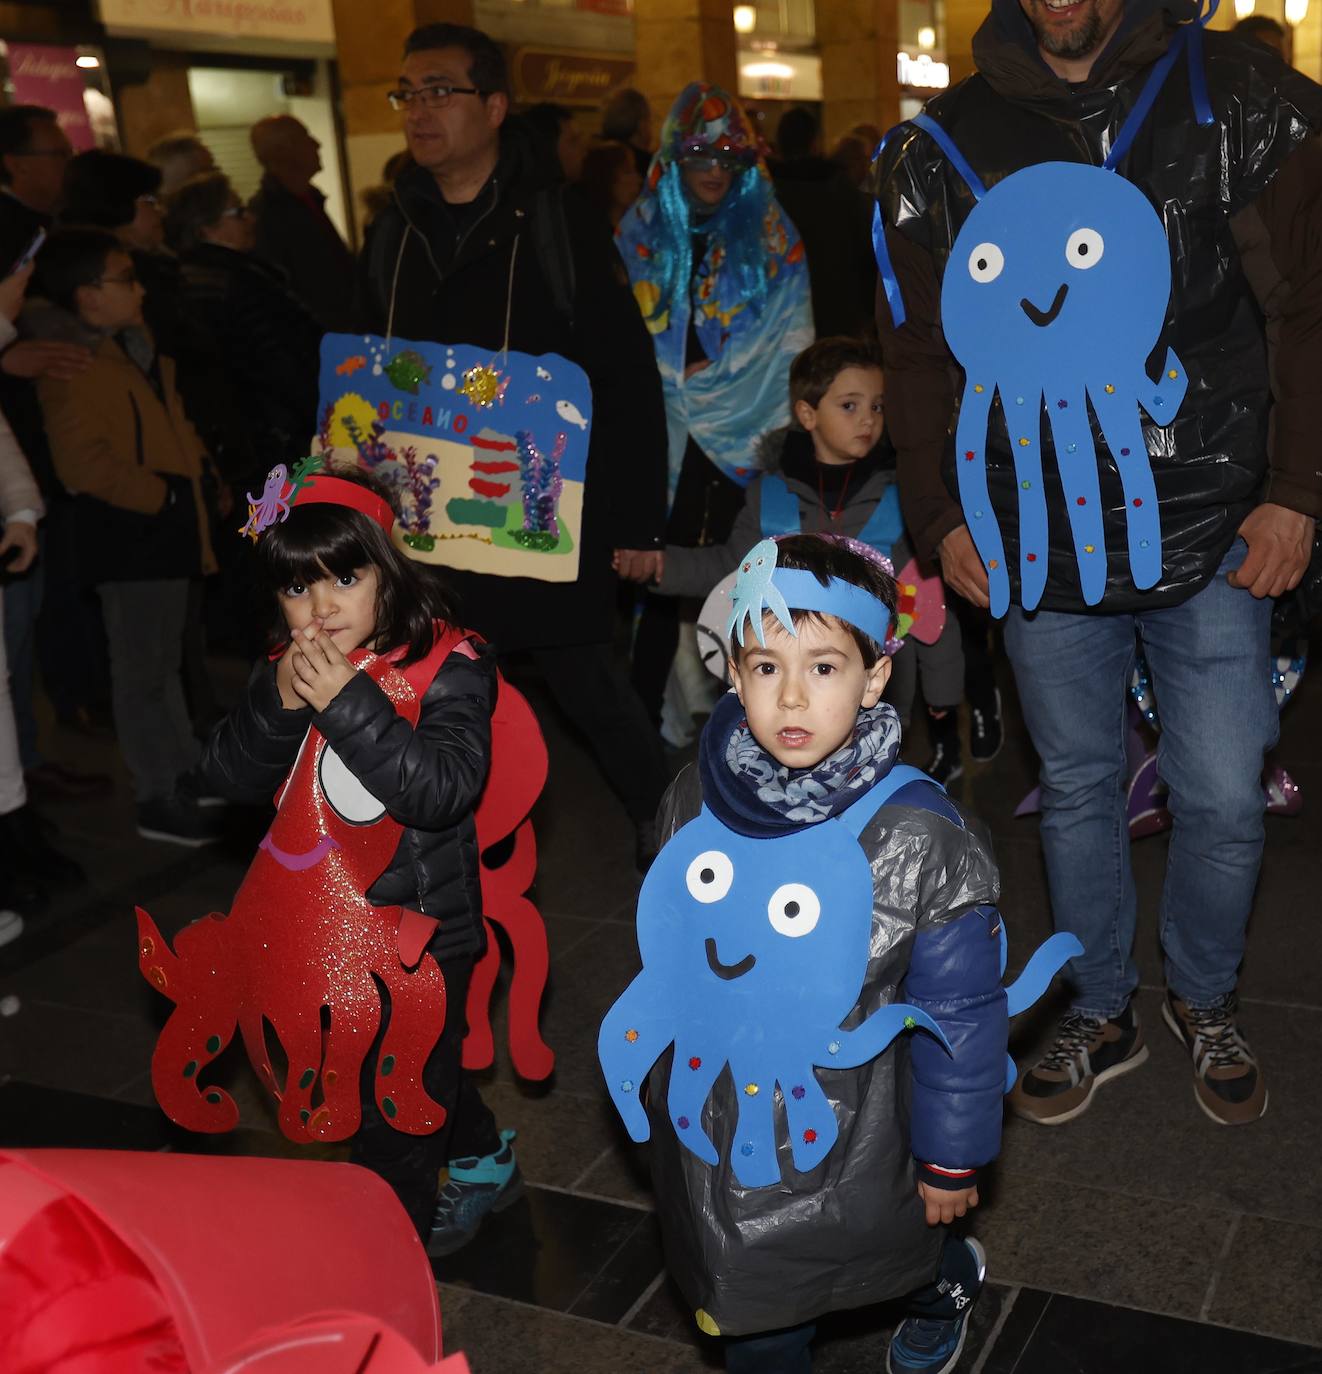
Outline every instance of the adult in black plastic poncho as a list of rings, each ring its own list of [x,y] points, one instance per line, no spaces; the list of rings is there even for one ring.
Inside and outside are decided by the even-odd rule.
[[[1160,921],[1168,982],[1162,1017],[1193,1055],[1195,1101],[1221,1124],[1252,1122],[1267,1109],[1266,1080],[1237,1023],[1234,992],[1263,846],[1262,760],[1278,729],[1267,664],[1271,598],[1295,586],[1307,564],[1322,496],[1316,449],[1316,379],[1322,369],[1322,163],[1313,134],[1322,124],[1322,89],[1261,48],[1200,27],[1190,7],[1150,0],[996,0],[973,42],[977,72],[926,107],[936,130],[904,126],[890,137],[874,174],[891,287],[879,321],[886,360],[888,413],[907,520],[920,552],[937,553],[948,585],[979,606],[1009,595],[1006,637],[1030,734],[1042,761],[1043,838],[1055,923],[1080,937],[1086,952],[1072,963],[1073,1003],[1047,1056],[1021,1077],[1010,1102],[1020,1115],[1049,1124],[1084,1112],[1096,1085],[1138,1066],[1147,1055],[1134,1007],[1136,899],[1125,820],[1124,699],[1139,638],[1163,704],[1160,764],[1174,822]],[[1040,296],[1016,293],[975,342],[1015,365],[1020,330],[1034,341],[1053,331],[1054,375],[1075,364],[1081,390],[1032,391],[966,373],[958,400],[950,340],[961,341],[955,303],[1016,266],[995,242],[955,243],[975,204],[1020,170],[1054,162],[1102,167],[1118,142],[1113,168],[1151,204],[1153,228],[1170,246],[1169,302],[1153,301],[1151,351],[1126,403],[1135,449],[1115,440],[1114,379],[1098,371],[1114,306],[1080,317],[1084,273],[1129,251],[1122,237],[1104,243],[1073,205],[1047,200],[1021,222],[1027,235],[1063,214],[1060,242],[1039,244]],[[1157,507],[1160,558],[1134,533]],[[1174,416],[1155,398],[1171,379]],[[1091,436],[1098,460],[1079,464]],[[1069,423],[1078,442],[1054,443]],[[976,435],[967,418],[988,411]],[[1178,44],[1163,82],[1162,58]],[[1122,277],[1115,296],[1138,289]]]

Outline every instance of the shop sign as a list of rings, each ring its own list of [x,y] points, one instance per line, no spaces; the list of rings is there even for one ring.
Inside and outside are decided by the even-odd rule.
[[[511,64],[515,94],[522,101],[553,101],[568,104],[601,105],[617,89],[627,84],[634,76],[635,64],[631,58],[589,52],[522,47],[514,51]]]
[[[924,89],[944,89],[950,85],[949,64],[935,61],[927,54],[922,54],[915,58],[901,50],[897,55],[897,75],[900,86]]]
[[[111,31],[150,34],[161,32],[235,38],[274,40],[306,44],[334,44],[335,36],[331,0],[97,0],[101,22]]]
[[[55,110],[62,129],[76,152],[97,146],[85,102],[86,82],[82,72],[76,65],[77,52],[76,48],[16,43],[7,43],[6,49],[13,91],[12,102],[16,104],[35,104]]]

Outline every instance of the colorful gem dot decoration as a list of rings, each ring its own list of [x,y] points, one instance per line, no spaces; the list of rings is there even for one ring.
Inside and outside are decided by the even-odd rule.
[[[1019,445],[1023,447],[1029,446],[1030,440],[1026,437],[1020,437],[1018,441]]]
[[[1021,483],[1021,488],[1025,490],[1031,489],[1032,483],[1028,480],[1023,480]]]
[[[677,1120],[678,1127],[682,1130],[687,1130],[690,1125],[690,1119],[686,1116],[680,1116]]]
[[[688,1060],[688,1065],[691,1070],[696,1071],[701,1067],[702,1061],[700,1057],[693,1057]]]
[[[916,1022],[914,1018],[907,1015],[904,1019],[904,1024],[907,1029],[912,1029],[916,1026]]]
[[[622,1092],[629,1093],[633,1091],[634,1083],[630,1080],[626,1079],[621,1082],[620,1087]]]
[[[828,1052],[833,1055],[837,1054],[839,1052],[840,1046],[839,1042],[832,1040],[828,1046]]]
[[[1026,559],[1030,564],[1036,561],[1037,557],[1036,553],[1031,552],[1026,554]]]
[[[745,1094],[751,1097],[756,1096],[759,1092],[759,1084],[749,1082],[744,1088]]]
[[[984,390],[984,386],[980,384],[975,384],[974,389],[975,393],[981,394]]]
[[[1092,554],[1095,550],[1095,546],[1090,544],[1084,546],[1085,553]]]
[[[1115,390],[1114,385],[1110,384],[1106,384],[1104,390],[1107,395],[1114,394]]]
[[[1177,371],[1173,369],[1168,371],[1167,375],[1169,379],[1174,380],[1178,379],[1179,375]]]
[[[810,1128],[803,1131],[803,1139],[806,1144],[813,1144],[817,1139],[817,1132]]]
[[[741,1153],[745,1156],[751,1156],[755,1150],[751,1143],[746,1143],[741,1146]]]
[[[1067,450],[1069,453],[1073,453],[1077,452],[1077,444],[1072,443],[1067,446]]]
[[[635,1029],[630,1028],[625,1033],[625,1039],[630,1043],[635,1043],[639,1038],[639,1032]]]
[[[795,1100],[802,1100],[805,1095],[805,1089],[803,1085],[795,1085],[792,1089],[792,1095]]]

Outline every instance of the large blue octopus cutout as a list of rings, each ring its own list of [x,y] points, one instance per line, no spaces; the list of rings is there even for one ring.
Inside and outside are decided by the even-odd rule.
[[[643,969],[611,1008],[600,1027],[599,1055],[609,1091],[632,1139],[647,1141],[650,1123],[638,1095],[651,1068],[672,1043],[675,1047],[666,1106],[679,1140],[699,1158],[715,1166],[719,1155],[703,1124],[703,1110],[721,1072],[728,1063],[739,1098],[730,1164],[741,1187],[752,1188],[779,1183],[775,1104],[782,1097],[795,1169],[809,1172],[825,1158],[837,1139],[839,1124],[813,1069],[854,1068],[879,1055],[902,1030],[920,1028],[951,1048],[936,1023],[916,1006],[888,1004],[848,1031],[840,1026],[858,1002],[869,960],[873,896],[872,870],[857,837],[887,796],[922,774],[901,765],[844,814],[776,839],[750,839],[725,828],[706,807],[670,839],[653,864],[639,896],[637,931]],[[1072,936],[1048,940],[1008,996],[1015,1011],[1032,1002],[1066,959],[1079,950]]]
[[[1187,389],[1184,367],[1169,348],[1156,382],[1146,372],[1146,361],[1159,340],[1171,289],[1169,249],[1162,223],[1143,193],[1115,172],[1082,164],[1044,163],[1018,171],[981,196],[956,238],[944,277],[941,299],[944,333],[966,376],[957,424],[956,451],[959,497],[975,544],[988,572],[992,614],[1002,616],[1009,606],[1010,589],[1002,537],[990,502],[986,470],[986,435],[993,394],[999,394],[1012,449],[1018,490],[1021,602],[1025,611],[1037,607],[1047,579],[1049,529],[1042,473],[1041,414],[1045,403],[1085,601],[1090,606],[1102,599],[1107,573],[1097,458],[1088,413],[1091,404],[1120,477],[1125,505],[1131,575],[1138,589],[1152,587],[1161,575],[1161,534],[1155,489],[1139,408],[1163,428],[1175,419]]]

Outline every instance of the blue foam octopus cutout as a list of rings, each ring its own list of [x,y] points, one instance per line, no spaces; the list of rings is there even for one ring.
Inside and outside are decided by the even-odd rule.
[[[1018,171],[981,197],[957,236],[945,274],[941,298],[944,333],[966,376],[957,425],[956,460],[959,495],[975,545],[988,572],[992,613],[1001,617],[1009,606],[1010,587],[1002,538],[988,494],[985,442],[993,395],[999,395],[1012,451],[1018,491],[1021,604],[1026,611],[1036,607],[1046,584],[1049,536],[1041,454],[1042,411],[1045,404],[1086,605],[1101,601],[1107,574],[1098,463],[1088,411],[1091,404],[1119,475],[1124,496],[1131,575],[1139,590],[1153,586],[1161,576],[1161,533],[1155,488],[1139,409],[1164,428],[1175,419],[1188,386],[1184,367],[1168,348],[1158,380],[1149,377],[1145,363],[1160,337],[1171,289],[1169,248],[1161,222],[1143,192],[1113,172],[1079,163],[1045,163]]]
[[[703,1111],[717,1079],[728,1064],[739,1099],[730,1162],[739,1185],[750,1189],[780,1182],[775,1107],[781,1093],[794,1168],[808,1172],[824,1159],[838,1138],[838,1120],[813,1070],[853,1068],[875,1058],[904,1030],[921,1030],[951,1049],[937,1024],[917,1007],[898,1003],[881,1008],[849,1031],[840,1026],[858,1002],[870,957],[873,887],[871,868],[857,837],[887,797],[923,774],[900,765],[843,814],[774,839],[750,839],[727,829],[706,806],[665,845],[649,872],[639,896],[637,932],[643,968],[608,1012],[599,1033],[599,1057],[610,1093],[633,1141],[647,1141],[651,1128],[639,1095],[648,1073],[668,1047],[675,1045],[666,1107],[679,1140],[705,1163],[717,1165],[719,1155],[703,1124]],[[1036,953],[1024,975],[1007,993],[1012,1011],[1031,1004],[1078,945],[1072,936],[1056,936]]]
[[[728,638],[744,645],[745,622],[752,627],[759,644],[765,647],[764,614],[770,612],[775,616],[787,633],[793,636],[797,634],[790,610],[782,594],[771,580],[777,565],[778,552],[775,540],[769,537],[760,541],[751,549],[742,562],[731,596],[732,610],[726,629]]]

